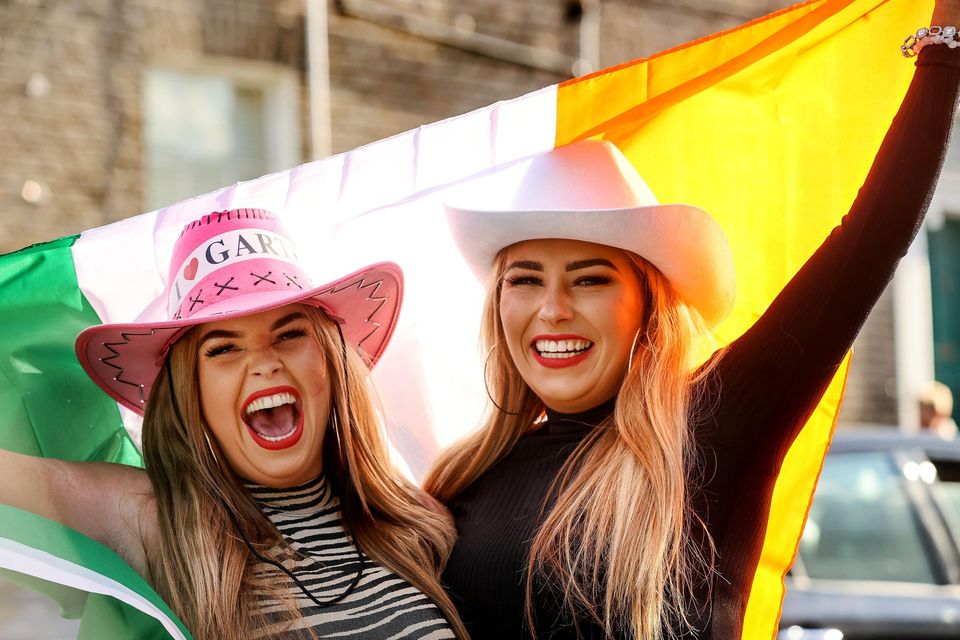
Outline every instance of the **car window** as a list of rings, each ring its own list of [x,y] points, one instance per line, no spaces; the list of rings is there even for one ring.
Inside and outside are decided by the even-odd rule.
[[[940,482],[935,484],[932,488],[948,525],[956,540],[960,541],[960,463],[953,461],[933,460]]]
[[[833,454],[827,456],[799,550],[806,571],[810,578],[897,581],[936,583],[930,557],[923,540],[918,519],[905,491],[905,478],[889,455],[881,452]]]

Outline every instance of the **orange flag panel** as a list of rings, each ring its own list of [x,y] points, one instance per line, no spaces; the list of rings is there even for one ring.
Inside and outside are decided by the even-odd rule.
[[[685,202],[703,207],[722,224],[734,249],[739,293],[733,314],[715,333],[721,343],[730,342],[748,328],[849,209],[911,80],[915,66],[900,55],[899,43],[919,26],[929,24],[934,0],[821,0],[798,5],[740,27],[655,56],[560,85],[556,145],[590,137],[609,139],[622,149],[662,202]],[[840,402],[847,368],[845,363],[786,459],[776,485],[762,556],[755,577],[742,638],[753,640],[775,636],[783,593],[783,577],[792,563]]]

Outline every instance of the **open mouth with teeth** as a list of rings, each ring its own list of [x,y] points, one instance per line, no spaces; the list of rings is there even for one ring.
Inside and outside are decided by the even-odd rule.
[[[292,446],[298,442],[303,432],[303,418],[302,403],[296,390],[291,387],[280,387],[256,392],[247,399],[241,412],[243,421],[250,433],[253,440],[261,447],[272,450],[284,449]]]
[[[551,336],[550,338],[540,337],[534,340],[531,346],[535,357],[543,366],[554,367],[571,366],[578,363],[587,357],[595,343],[583,338],[572,336]]]

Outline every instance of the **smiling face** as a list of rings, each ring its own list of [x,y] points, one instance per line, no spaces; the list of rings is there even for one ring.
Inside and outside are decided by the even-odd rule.
[[[550,239],[525,241],[509,247],[505,254],[506,270],[503,277],[499,303],[501,321],[507,346],[520,375],[548,408],[565,413],[579,412],[595,407],[612,398],[618,392],[626,370],[633,341],[644,320],[644,286],[624,251],[609,246],[571,240]]]
[[[271,487],[287,487],[306,482],[318,476],[322,469],[322,445],[330,414],[331,394],[325,354],[302,305],[290,305],[253,315],[204,324],[200,328],[198,352],[198,372],[202,416],[233,469],[240,477]]]

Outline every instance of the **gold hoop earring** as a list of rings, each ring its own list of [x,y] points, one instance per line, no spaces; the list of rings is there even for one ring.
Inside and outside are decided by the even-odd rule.
[[[347,465],[347,461],[340,433],[338,414],[337,408],[332,408],[330,416],[330,427],[334,433],[341,463],[345,470]]]
[[[219,461],[219,459],[213,447],[208,433],[208,429],[206,425],[202,424],[201,426],[204,439],[206,442],[209,451],[214,461],[218,468],[222,469],[223,468]]]
[[[633,361],[637,345],[642,330],[643,329],[639,327],[632,342],[631,347],[629,354],[627,372],[631,371],[633,367]]]
[[[496,342],[490,349],[484,361],[483,375],[485,390],[489,400],[499,411],[505,414],[513,416],[519,415],[520,412],[512,412],[505,409],[498,404],[490,392],[488,384],[488,378],[487,376],[490,357],[493,353],[495,349],[499,346],[500,342]]]

